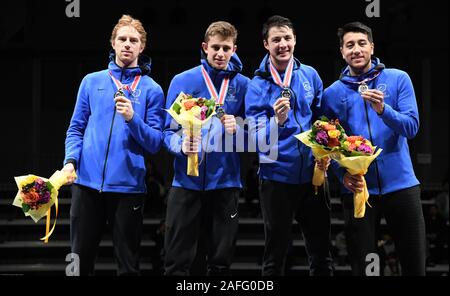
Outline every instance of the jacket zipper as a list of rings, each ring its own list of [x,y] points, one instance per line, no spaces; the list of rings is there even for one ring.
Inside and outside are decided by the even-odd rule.
[[[205,153],[205,154],[204,158],[205,156],[204,162],[205,160],[204,167],[203,182],[202,191],[205,191],[206,176],[207,170],[206,171],[207,161],[207,153]]]
[[[295,120],[299,127],[300,131],[301,134],[303,131],[301,124],[298,119],[297,115],[296,110],[298,106],[297,105],[298,102],[297,97],[292,90],[293,96],[293,111]],[[300,165],[299,176],[299,180],[301,184],[302,176],[302,172],[304,163],[303,154],[302,154],[300,141],[297,141],[297,146],[300,156],[301,163]]]
[[[105,180],[105,178],[107,163],[109,151],[112,135],[113,128],[116,112],[116,107],[114,104],[114,110],[112,120],[111,122],[109,135],[108,140],[107,147],[105,155],[104,164],[102,174],[102,180],[101,187],[99,191],[99,193],[102,193]],[[120,80],[122,82],[123,75],[124,71],[124,69],[122,69]]]
[[[369,134],[370,140],[373,146],[375,146],[375,144],[373,141],[372,133],[371,132],[371,128],[370,124],[368,110],[367,103],[364,99],[364,103],[366,118],[366,122],[367,120]],[[376,159],[374,159],[375,167],[377,178],[377,182],[379,191],[378,195],[380,196],[382,195],[381,184],[379,173],[378,164]]]

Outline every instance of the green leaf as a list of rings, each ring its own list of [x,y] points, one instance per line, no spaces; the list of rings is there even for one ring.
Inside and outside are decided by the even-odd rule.
[[[172,109],[178,114],[180,114],[181,106],[177,103],[174,104]]]
[[[30,206],[28,204],[22,203],[22,209],[24,213],[28,212],[30,210]]]
[[[214,106],[209,106],[207,111],[206,114],[206,118],[207,118],[212,114],[214,110]]]
[[[212,99],[207,100],[206,99],[205,104],[207,107],[211,107],[215,106],[215,99],[212,98]]]
[[[50,181],[47,181],[46,184],[47,187],[50,192],[51,192],[54,187],[53,186]]]
[[[344,137],[345,131],[341,125],[339,124],[336,125],[337,131],[338,129],[341,133],[341,136]]]

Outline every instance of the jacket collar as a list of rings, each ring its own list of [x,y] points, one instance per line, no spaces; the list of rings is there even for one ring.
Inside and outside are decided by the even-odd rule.
[[[375,57],[372,57],[371,62],[371,67],[369,71],[365,73],[358,76],[351,76],[350,74],[350,70],[349,66],[346,66],[341,72],[339,80],[340,80],[345,83],[354,83],[362,81],[366,79],[370,79],[385,69],[385,64],[381,63],[379,59]]]
[[[231,57],[226,70],[221,70],[213,68],[208,62],[206,56],[206,55],[202,49],[201,52],[201,64],[206,70],[214,82],[217,78],[218,79],[222,80],[224,77],[228,76],[232,78],[242,71],[243,66],[237,54],[235,52]]]
[[[114,50],[110,50],[109,55],[109,59],[108,70],[112,73],[114,77],[120,80],[124,83],[127,83],[134,79],[135,75],[150,75],[152,62],[150,57],[144,54],[140,54],[138,60],[138,66],[130,68],[123,68],[119,66],[115,63],[115,54]]]
[[[260,76],[266,79],[272,79],[271,76],[269,65],[269,58],[270,58],[269,54],[266,54],[261,63],[259,67],[255,72],[254,74],[257,76]],[[301,66],[301,62],[298,59],[294,57],[294,66],[293,71],[299,70]]]
[[[133,81],[134,77],[138,75],[142,75],[142,70],[138,67],[127,68],[123,68],[119,66],[113,61],[111,61],[108,66],[108,69],[116,79],[125,84],[129,83]]]

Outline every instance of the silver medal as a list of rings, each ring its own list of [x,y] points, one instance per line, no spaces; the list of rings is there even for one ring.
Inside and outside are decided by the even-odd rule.
[[[360,84],[358,88],[358,92],[361,94],[369,89],[368,85],[364,83]]]
[[[114,95],[114,98],[121,96],[125,97],[125,95],[122,89],[118,89]]]
[[[223,108],[222,107],[218,107],[220,108],[217,108],[216,114],[219,119],[221,119],[225,114],[225,112]]]
[[[281,97],[286,98],[291,98],[291,93],[289,89],[288,88],[284,88],[282,92],[281,93]]]
[[[281,93],[281,97],[283,98],[287,98],[290,99],[291,97],[291,90],[290,92],[289,88],[284,88]],[[279,111],[282,112],[285,110],[286,106],[287,105],[283,105]]]

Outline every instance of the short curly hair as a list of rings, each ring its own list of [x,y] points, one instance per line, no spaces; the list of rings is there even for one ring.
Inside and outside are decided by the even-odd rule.
[[[117,35],[117,31],[122,27],[126,26],[130,26],[136,29],[140,36],[141,44],[142,42],[142,46],[144,49],[146,44],[147,38],[147,34],[144,28],[142,23],[137,19],[134,18],[129,15],[122,15],[118,22],[113,29],[110,41],[112,43],[116,37]]]

